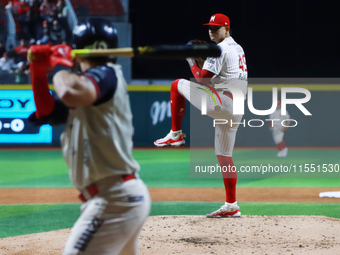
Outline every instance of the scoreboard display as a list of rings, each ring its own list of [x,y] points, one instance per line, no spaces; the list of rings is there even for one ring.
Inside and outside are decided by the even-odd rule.
[[[36,110],[33,97],[33,92],[29,90],[0,90],[0,144],[14,144],[37,143],[52,143],[52,127],[49,125],[44,125],[40,127],[35,127],[28,122],[28,117]]]

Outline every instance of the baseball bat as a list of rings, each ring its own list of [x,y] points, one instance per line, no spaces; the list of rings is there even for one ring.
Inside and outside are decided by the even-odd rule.
[[[211,45],[206,45],[168,45],[152,46],[136,47],[108,49],[80,49],[72,50],[71,54],[74,57],[103,57],[107,56],[128,57],[136,57],[159,58],[185,58],[190,57],[194,58],[199,57],[203,58],[210,57],[219,57],[221,54],[221,50],[219,46],[215,45]]]

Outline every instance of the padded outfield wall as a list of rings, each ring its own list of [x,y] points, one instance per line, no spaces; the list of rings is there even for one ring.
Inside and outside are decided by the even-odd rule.
[[[311,85],[293,84],[279,84],[273,85],[249,84],[253,88],[254,108],[261,110],[270,109],[272,97],[272,87],[278,87],[278,98],[280,98],[280,87],[298,87],[308,89],[311,93],[311,100],[304,105],[313,116],[305,116],[295,105],[288,105],[287,109],[292,119],[297,121],[298,125],[289,129],[285,135],[286,146],[340,146],[340,119],[338,114],[340,107],[340,84],[315,84]],[[60,146],[59,138],[64,126],[54,127],[45,126],[39,129],[31,126],[27,121],[28,116],[35,109],[30,85],[0,85],[0,143],[0,147],[35,146],[44,146],[51,147]],[[166,135],[171,127],[170,96],[169,97],[170,86],[146,85],[148,86],[132,85],[129,88],[135,133],[133,138],[135,146],[153,146],[153,141]],[[249,111],[246,100],[244,118],[246,126],[240,125],[236,141],[236,146],[274,146],[267,120],[269,116],[255,116]],[[203,146],[213,146],[214,130],[210,117],[203,116],[187,102],[187,107],[183,122],[183,130],[187,135],[187,145],[190,145],[190,135],[202,138]],[[265,124],[261,127],[250,127],[247,122],[252,119],[261,119]],[[253,122],[253,126],[261,124]],[[296,99],[302,96],[296,94]],[[204,132],[201,137],[198,132]],[[192,124],[190,129],[190,123],[194,123],[194,129]]]

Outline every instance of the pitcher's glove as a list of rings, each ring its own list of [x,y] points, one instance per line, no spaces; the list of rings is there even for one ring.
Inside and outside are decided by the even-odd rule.
[[[187,46],[198,45],[202,45],[209,44],[206,41],[198,39],[192,39],[194,40],[190,40],[187,44]],[[196,59],[192,59],[196,65],[200,67],[201,68],[203,67],[204,61],[207,59],[205,58],[194,58]]]
[[[192,39],[194,40],[190,40],[187,44],[188,46],[195,45],[201,45],[208,44],[206,41],[198,39]]]

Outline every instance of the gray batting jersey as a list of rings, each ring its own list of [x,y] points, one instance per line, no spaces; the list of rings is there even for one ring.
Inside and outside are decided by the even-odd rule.
[[[139,171],[140,166],[134,159],[132,155],[133,144],[132,139],[133,133],[132,116],[126,82],[123,76],[120,65],[107,64],[105,65],[93,68],[85,72],[84,76],[91,80],[97,89],[97,94],[102,94],[99,98],[93,105],[82,107],[78,107],[70,111],[65,130],[61,137],[62,148],[63,154],[69,168],[71,180],[76,188],[82,189],[94,182],[112,175],[121,175],[133,173]]]

